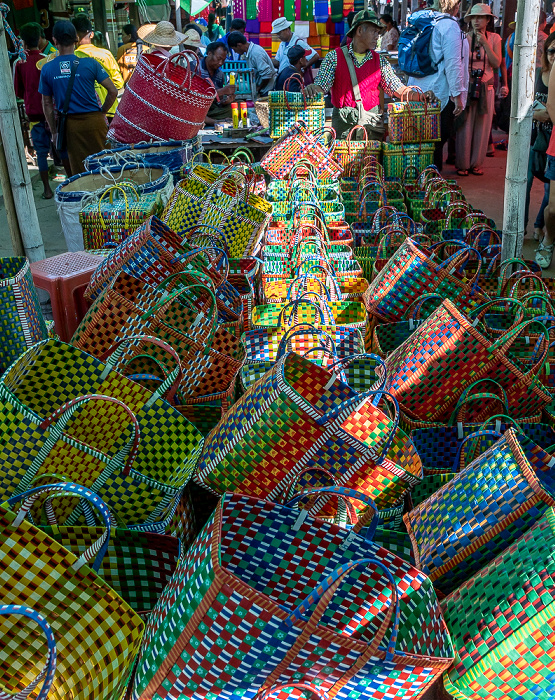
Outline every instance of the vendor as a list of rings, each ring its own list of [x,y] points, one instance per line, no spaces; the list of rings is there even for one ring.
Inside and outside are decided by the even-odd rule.
[[[272,90],[275,83],[276,75],[276,71],[271,59],[268,54],[261,46],[248,41],[246,37],[238,32],[232,32],[228,37],[228,47],[240,55],[241,59],[246,61],[248,68],[252,70],[254,74],[256,94],[257,97],[265,96]]]
[[[382,140],[385,130],[380,105],[380,89],[397,99],[407,99],[411,101],[431,101],[435,99],[434,94],[430,92],[423,94],[405,86],[395,74],[387,59],[375,51],[379,35],[383,28],[378,15],[371,9],[358,12],[347,35],[351,40],[347,46],[330,51],[323,61],[315,82],[306,88],[307,96],[313,96],[330,91],[333,108],[332,117],[332,126],[336,132],[338,138],[342,138],[356,125],[363,126],[371,139]]]
[[[231,110],[231,105],[236,87],[235,85],[225,85],[225,76],[222,68],[227,56],[227,48],[223,42],[218,41],[208,45],[205,57],[201,59],[199,68],[200,76],[212,82],[217,92],[217,96],[210,108],[207,116],[205,120],[206,124],[213,124],[217,121],[231,119],[232,115]]]

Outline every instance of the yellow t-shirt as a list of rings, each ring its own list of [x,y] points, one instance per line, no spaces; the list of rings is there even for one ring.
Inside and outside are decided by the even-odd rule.
[[[357,53],[353,51],[353,54],[357,61],[360,63],[363,61],[367,54],[368,53]]]
[[[124,88],[124,82],[117,61],[109,50],[97,47],[92,44],[86,44],[78,47],[75,52],[76,57],[89,57],[97,60],[108,74],[117,90]],[[102,105],[107,94],[107,92],[105,88],[98,84],[95,89]],[[117,108],[118,100],[116,100],[106,115],[110,117],[114,115]]]

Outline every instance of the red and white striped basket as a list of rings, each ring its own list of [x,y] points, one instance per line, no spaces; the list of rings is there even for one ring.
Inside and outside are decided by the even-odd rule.
[[[168,58],[164,58],[155,54],[142,54],[120,102],[108,133],[108,138],[124,143],[134,143],[152,140],[166,140],[170,139],[185,140],[193,138],[203,125],[208,110],[216,95],[215,87],[196,73],[198,57],[192,51],[184,51]]]

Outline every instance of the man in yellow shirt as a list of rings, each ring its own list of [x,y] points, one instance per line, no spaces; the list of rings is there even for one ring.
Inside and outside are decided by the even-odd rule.
[[[74,54],[78,57],[87,57],[92,58],[99,62],[109,76],[117,90],[121,90],[124,86],[124,81],[118,64],[112,53],[106,49],[94,46],[92,40],[94,33],[91,23],[87,15],[79,14],[72,21],[77,33],[78,39],[78,44]],[[102,105],[107,93],[103,87],[98,84],[96,84],[96,92]],[[114,117],[118,102],[117,99],[106,115],[109,121]]]

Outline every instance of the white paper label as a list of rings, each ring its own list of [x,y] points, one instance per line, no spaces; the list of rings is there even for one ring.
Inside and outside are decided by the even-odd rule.
[[[293,526],[293,530],[297,531],[302,525],[306,519],[308,515],[308,511],[306,510],[301,510]]]
[[[463,424],[460,422],[458,422],[457,425],[458,435],[458,439],[461,440],[464,438]]]
[[[495,427],[495,431],[498,433],[502,432],[501,431],[501,422],[500,420],[496,420]]]

